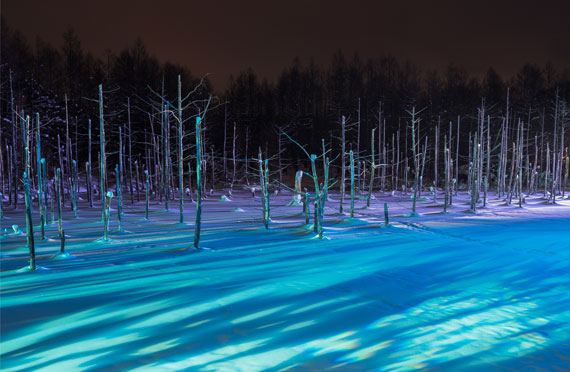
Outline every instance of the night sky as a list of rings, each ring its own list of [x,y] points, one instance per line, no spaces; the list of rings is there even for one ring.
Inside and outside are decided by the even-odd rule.
[[[134,1],[108,0],[81,1],[75,0],[3,0],[2,13],[11,28],[21,30],[33,44],[36,34],[57,45],[61,45],[63,32],[70,24],[76,31],[84,48],[99,56],[107,49],[116,52],[132,43],[138,35],[144,40],[150,52],[162,61],[168,60],[188,66],[196,74],[212,73],[212,80],[216,88],[224,88],[228,77],[250,67],[263,77],[272,79],[298,55],[303,63],[312,58],[318,63],[328,63],[336,50],[342,49],[348,57],[356,51],[364,58],[390,54],[400,59],[407,59],[424,67],[442,69],[450,63],[464,66],[470,73],[481,75],[492,65],[502,76],[511,77],[526,61],[543,65],[550,60],[558,70],[570,66],[570,1],[353,1],[313,1],[305,0],[269,1],[144,0]]]

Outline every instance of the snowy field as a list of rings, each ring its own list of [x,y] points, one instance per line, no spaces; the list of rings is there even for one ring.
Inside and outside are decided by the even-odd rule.
[[[39,226],[35,226],[39,271],[25,270],[28,254],[25,235],[13,233],[11,226],[16,223],[25,232],[24,212],[5,208],[1,238],[1,371],[359,371],[570,371],[570,199],[558,200],[558,205],[547,205],[541,197],[529,198],[522,209],[491,196],[489,205],[476,215],[468,213],[467,195],[461,192],[446,216],[441,214],[443,198],[418,202],[419,217],[406,217],[412,208],[409,196],[376,193],[371,208],[366,209],[364,199],[357,202],[355,219],[338,213],[338,195],[332,195],[326,209],[323,240],[316,239],[311,226],[305,226],[301,206],[286,206],[292,197],[287,191],[272,199],[270,230],[262,228],[260,198],[243,191],[224,201],[219,191],[204,201],[202,239],[204,251],[185,250],[193,243],[194,204],[186,202],[185,224],[178,224],[178,203],[174,201],[166,213],[163,204],[153,203],[149,222],[144,220],[144,200],[132,206],[126,197],[122,233],[117,232],[116,210],[112,211],[110,243],[99,241],[103,233],[100,209],[81,204],[77,220],[66,204],[63,225],[70,257],[54,258],[60,249],[56,223],[48,225],[48,241],[39,241]],[[391,227],[384,227],[383,202],[389,202]]]

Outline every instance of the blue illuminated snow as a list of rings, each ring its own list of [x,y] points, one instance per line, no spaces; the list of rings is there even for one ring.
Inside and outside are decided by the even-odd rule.
[[[193,224],[178,224],[177,212],[164,212],[159,205],[153,205],[151,221],[144,221],[144,203],[125,206],[124,232],[117,233],[116,216],[111,215],[111,243],[96,242],[103,235],[99,208],[80,208],[80,219],[72,219],[73,212],[65,212],[66,247],[73,259],[53,260],[59,249],[56,224],[47,227],[48,242],[37,242],[38,264],[46,269],[38,272],[18,271],[27,263],[26,234],[10,234],[0,237],[2,258],[1,313],[2,320],[1,371],[62,371],[83,370],[177,371],[352,370],[411,371],[426,369],[480,371],[536,369],[569,370],[570,364],[570,200],[560,200],[557,206],[546,206],[540,198],[530,199],[522,210],[494,200],[476,215],[469,215],[466,195],[444,216],[432,200],[418,201],[419,217],[403,217],[409,212],[410,198],[376,195],[372,208],[363,208],[365,201],[357,201],[356,218],[351,220],[331,208],[325,215],[325,240],[314,239],[311,227],[305,226],[301,206],[287,206],[292,196],[284,191],[272,204],[272,223],[267,231],[261,224],[260,199],[234,191],[231,200],[220,204],[221,192],[205,200],[202,239],[212,251],[180,250],[192,246]],[[23,213],[7,212],[1,228],[24,224]],[[383,227],[383,201],[390,202],[392,228]],[[188,202],[186,213],[192,217],[195,208]]]

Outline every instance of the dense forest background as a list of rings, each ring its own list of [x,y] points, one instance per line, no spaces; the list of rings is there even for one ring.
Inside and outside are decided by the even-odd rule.
[[[95,57],[83,48],[75,32],[70,28],[64,34],[61,48],[40,40],[29,41],[1,20],[1,73],[0,106],[2,146],[5,150],[12,135],[13,114],[10,109],[12,99],[17,111],[33,115],[39,113],[44,135],[51,140],[42,145],[47,157],[56,155],[58,148],[54,137],[65,132],[65,95],[68,99],[68,114],[73,136],[77,136],[77,144],[73,141],[74,151],[80,161],[85,161],[87,150],[87,121],[98,121],[97,93],[99,83],[104,86],[106,122],[111,153],[118,147],[114,137],[127,121],[127,98],[131,108],[133,155],[144,159],[144,144],[149,145],[148,133],[160,131],[150,126],[157,123],[153,102],[157,101],[156,92],[163,92],[167,99],[175,103],[177,95],[177,76],[181,75],[183,92],[192,91],[202,80],[202,84],[195,94],[196,99],[205,99],[211,95],[216,98],[206,124],[207,149],[218,159],[223,155],[224,141],[229,154],[235,124],[237,154],[240,159],[245,157],[245,141],[247,136],[249,157],[255,156],[258,146],[271,157],[279,147],[279,128],[283,129],[312,152],[320,152],[322,137],[335,152],[339,145],[340,117],[346,116],[348,125],[347,142],[354,148],[360,138],[360,152],[363,157],[370,153],[370,131],[385,120],[384,139],[388,144],[400,129],[403,144],[406,138],[409,115],[405,112],[413,106],[422,108],[420,137],[433,136],[438,122],[444,128],[461,118],[460,156],[467,156],[469,133],[476,131],[480,108],[485,107],[485,116],[490,115],[492,140],[495,145],[499,140],[502,121],[507,112],[507,91],[509,99],[508,110],[511,122],[523,120],[532,140],[538,134],[541,150],[552,137],[556,99],[559,103],[558,117],[560,128],[568,125],[570,115],[566,104],[570,99],[570,66],[558,71],[550,64],[539,66],[521,61],[521,68],[515,76],[507,78],[498,75],[491,67],[483,77],[470,76],[461,66],[450,65],[441,71],[425,70],[420,66],[388,56],[377,59],[366,59],[356,55],[346,56],[339,50],[326,66],[292,60],[275,81],[267,81],[250,69],[230,78],[226,88],[215,90],[206,77],[194,76],[188,67],[169,62],[161,62],[147,51],[142,40],[135,40],[131,46],[117,53],[109,52],[103,57]],[[305,158],[297,147],[289,143],[283,145],[283,157],[293,162]],[[188,124],[185,143],[191,145],[192,125]],[[197,113],[185,112],[188,117]]]

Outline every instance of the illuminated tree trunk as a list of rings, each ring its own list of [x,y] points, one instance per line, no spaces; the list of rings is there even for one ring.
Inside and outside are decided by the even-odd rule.
[[[522,208],[522,178],[523,172],[522,174],[523,162],[523,145],[524,131],[524,127],[521,122],[521,128],[520,135],[518,139],[519,145],[518,153],[519,155],[518,159],[519,177],[519,208]]]
[[[416,141],[415,124],[419,121],[416,118],[415,106],[412,109],[412,143],[412,147],[414,163],[414,190],[413,199],[412,214],[416,214],[417,191],[418,187],[419,169],[418,161],[417,157],[416,148]]]
[[[264,175],[265,191],[266,195],[265,200],[265,221],[266,229],[268,229],[269,222],[270,218],[270,202],[269,181],[268,159],[265,159],[264,164]]]
[[[118,180],[117,182],[119,185],[119,182],[122,188],[123,186],[123,156],[124,158],[123,149],[123,141],[122,126],[119,126],[119,167],[117,176]]]
[[[476,132],[475,134],[473,146],[472,171],[471,182],[472,182],[471,187],[471,202],[470,204],[471,210],[474,214],[476,212],[477,192],[478,186],[477,188],[476,165],[477,153],[478,147],[477,143],[478,139]]]
[[[426,136],[424,146],[422,152],[422,162],[419,180],[420,183],[418,191],[418,198],[422,197],[421,196],[421,192],[423,188],[423,177],[425,166],[425,162],[427,150],[427,146],[428,136]]]
[[[14,105],[14,97],[12,79],[12,69],[9,73],[10,93],[11,93],[10,100],[11,121],[12,127],[12,162],[13,168],[12,173],[13,197],[14,209],[18,208],[17,207],[18,201],[18,162],[16,142],[17,129],[16,109]]]
[[[374,178],[375,164],[374,143],[375,128],[372,129],[371,140],[371,152],[372,150],[371,159],[371,166],[370,177],[369,190],[367,200],[367,207],[370,207],[370,202],[373,188]]]
[[[439,159],[438,157],[439,153],[438,148],[439,150],[439,121],[437,127],[436,125],[435,133],[435,137],[434,158],[434,202],[436,202],[437,198],[438,173],[438,163]]]
[[[90,206],[90,207],[94,207],[93,195],[92,172],[92,159],[91,155],[92,149],[91,150],[92,145],[91,130],[91,119],[89,119],[88,124],[88,152],[87,175],[87,184],[88,198]]]
[[[29,250],[29,262],[30,260],[29,269],[32,270],[36,270],[35,255],[35,246],[33,232],[32,214],[31,207],[31,202],[29,186],[29,182],[28,173],[24,171],[25,200],[26,212],[26,233],[27,243]]]
[[[357,141],[356,156],[359,160],[360,158],[360,140],[361,118],[361,106],[360,97],[358,100],[357,121],[358,119],[357,126]],[[359,194],[362,189],[361,177],[360,172],[361,172],[360,167],[360,161],[357,161],[356,168],[357,173],[358,177],[358,182]]]
[[[106,163],[105,140],[104,122],[103,111],[103,98],[102,85],[99,85],[99,107],[100,129],[100,190],[102,209],[102,221],[105,217],[105,199],[106,177]]]
[[[460,128],[460,117],[458,114],[457,125],[457,136],[456,143],[455,164],[455,194],[457,197],[458,190],[459,176],[458,172],[459,166],[458,158],[459,158]]]
[[[118,164],[117,163],[115,168],[116,178],[116,188],[118,201],[117,204],[118,228],[118,231],[121,232],[123,231],[121,221],[122,223],[122,191],[121,186],[122,188],[120,173],[120,168]]]
[[[326,159],[324,173],[324,179],[323,192],[321,197],[321,201],[319,211],[319,217],[318,236],[319,240],[323,238],[323,230],[324,212],[326,200],[328,192],[329,171],[330,163],[328,156]]]
[[[170,193],[170,161],[170,152],[169,129],[169,117],[166,112],[166,106],[164,106],[163,114],[164,150],[163,149],[164,165],[163,171],[164,175],[164,183],[165,205],[165,210],[168,211],[169,209]],[[131,187],[131,194],[132,192],[132,185]]]
[[[340,194],[341,192],[340,199],[340,213],[343,213],[343,206],[345,190],[345,117],[342,115],[341,122],[341,175]]]
[[[223,176],[224,184],[228,181],[227,170],[227,145],[226,147],[227,141],[227,116],[228,118],[227,111],[227,102],[228,104],[227,100],[224,104],[224,130],[223,151]]]
[[[178,74],[178,165],[179,187],[179,223],[184,223],[183,210],[184,203],[183,200],[183,137],[183,129],[182,108],[181,85],[181,78]]]
[[[446,213],[447,211],[448,202],[449,198],[449,179],[448,170],[449,172],[448,156],[447,139],[445,135],[444,138],[444,156],[445,186],[445,193],[444,204],[444,208],[443,212]]]
[[[354,157],[352,149],[350,152],[350,172],[351,180],[350,178],[351,184],[351,196],[350,213],[350,217],[353,218],[354,216],[354,200],[355,196],[354,171],[355,171],[354,166]]]
[[[150,182],[148,170],[145,170],[146,183],[145,196],[145,220],[148,220],[149,218],[149,200],[150,194],[149,196],[150,188]]]
[[[56,193],[55,191],[56,197],[57,210],[58,222],[58,234],[61,240],[62,238],[63,240],[62,234],[63,236],[62,223],[62,212],[61,195],[62,193],[60,179],[60,174],[61,172],[60,168],[57,168],[56,173]],[[62,249],[60,253],[65,253]]]
[[[314,232],[318,234],[321,229],[320,225],[321,221],[321,201],[322,195],[319,187],[315,161],[317,156],[313,154],[310,156],[312,172],[314,181],[315,191],[315,197],[316,197],[314,205],[315,205],[314,209],[314,215],[315,213],[314,220],[315,221],[314,228]]]
[[[200,128],[201,118],[196,116],[195,132],[196,130],[196,185],[197,189],[196,210],[195,230],[194,239],[194,248],[199,249],[200,232],[201,224],[202,195],[201,168],[201,140],[200,142],[201,132]]]
[[[310,207],[309,203],[310,203],[309,197],[309,193],[305,191],[304,196],[303,206],[305,218],[305,224],[308,225],[310,221]]]
[[[37,113],[36,116],[37,129],[36,133],[37,159],[37,165],[38,187],[38,202],[40,214],[41,234],[40,240],[45,240],[45,232],[46,214],[43,201],[43,195],[44,191],[43,184],[42,163],[46,161],[41,157],[40,122],[39,117],[39,113]]]
[[[65,111],[66,133],[65,151],[66,161],[66,171],[69,179],[72,177],[72,167],[71,162],[73,157],[71,147],[71,140],[69,130],[68,106],[68,100],[67,95],[64,96],[65,102]],[[70,196],[70,203],[72,208],[75,208],[73,199],[72,194],[72,185],[68,183],[68,188]],[[62,183],[65,178],[63,176],[64,172],[62,167]]]
[[[114,194],[110,191],[106,193],[105,203],[104,208],[105,206],[104,221],[104,232],[103,239],[104,241],[108,241],[109,226],[110,216],[110,208],[111,200]]]
[[[248,154],[249,134],[249,129],[250,128],[246,127],[245,148],[245,170],[246,184],[249,185],[249,161]],[[234,168],[235,166],[235,144],[234,146]],[[234,144],[235,142],[235,122],[234,124]],[[234,171],[234,179],[235,177],[235,169]],[[232,184],[233,186],[233,182],[232,180]]]
[[[139,165],[138,160],[135,160],[136,179],[136,185],[137,201],[140,202],[140,180]]]
[[[265,229],[268,229],[268,223],[269,223],[267,206],[268,206],[267,200],[269,196],[268,195],[264,165],[262,158],[261,148],[259,149],[258,158],[260,184],[262,196],[262,216]]]
[[[78,181],[79,181],[77,171],[77,164],[75,160],[72,160],[72,181],[71,185],[70,185],[72,189],[71,193],[72,193],[71,197],[73,198],[74,214],[74,218],[78,218]]]

